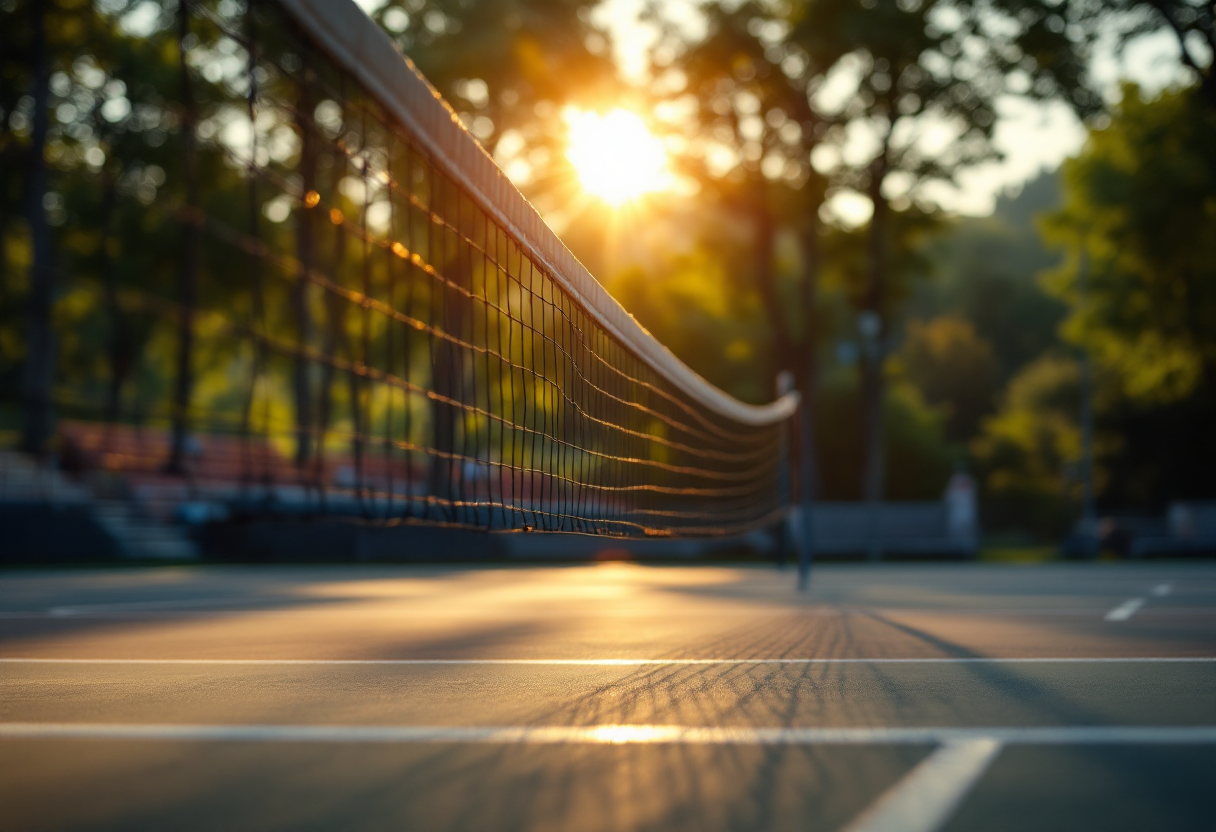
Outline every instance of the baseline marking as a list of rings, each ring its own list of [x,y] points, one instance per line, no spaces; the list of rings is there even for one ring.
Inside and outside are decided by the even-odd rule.
[[[999,741],[990,737],[978,738],[946,743],[908,773],[847,827],[843,832],[935,832],[945,824],[974,785],[984,774],[1002,747]]]
[[[1129,619],[1145,604],[1145,598],[1132,598],[1109,611],[1105,616],[1105,621],[1125,621]]]
[[[669,725],[521,726],[316,725],[256,725],[72,723],[10,723],[0,723],[0,740],[35,739],[94,739],[98,740],[405,743],[580,744],[786,745],[965,744],[983,741],[1000,745],[1112,745],[1216,745],[1216,726],[1163,727],[1111,726],[1001,728],[767,728],[697,727]]]
[[[989,657],[861,658],[742,658],[670,659],[648,658],[620,659],[317,659],[251,659],[97,658],[13,657],[0,657],[0,664],[55,664],[142,665],[187,665],[382,666],[509,665],[530,666],[594,666],[623,667],[659,665],[765,665],[908,664],[1052,664],[1185,663],[1216,663],[1216,656],[1195,657]]]

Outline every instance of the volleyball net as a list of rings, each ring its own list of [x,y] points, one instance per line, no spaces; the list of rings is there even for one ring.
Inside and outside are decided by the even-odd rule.
[[[434,91],[367,16],[349,0],[255,0],[249,3],[185,1],[164,7],[165,24],[143,39],[116,34],[100,87],[95,141],[105,144],[103,162],[83,150],[68,198],[79,206],[56,234],[76,238],[56,262],[62,293],[55,393],[62,460],[105,472],[131,485],[217,499],[248,512],[281,511],[500,530],[561,531],[620,536],[711,536],[733,534],[777,522],[790,502],[783,434],[798,404],[794,393],[762,407],[741,403],[699,377],[646,332],[573,257]],[[164,77],[122,77],[125,50],[163,56]],[[127,107],[111,103],[120,82]]]

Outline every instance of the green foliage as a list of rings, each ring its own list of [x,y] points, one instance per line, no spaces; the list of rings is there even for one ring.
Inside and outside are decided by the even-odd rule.
[[[675,161],[684,173],[697,179],[707,194],[713,194],[744,215],[766,212],[777,222],[799,232],[812,232],[828,181],[810,165],[810,154],[824,137],[826,124],[812,102],[813,92],[832,65],[815,60],[790,34],[790,23],[783,8],[758,1],[736,4],[715,3],[705,8],[707,35],[693,44],[683,43],[669,80],[669,102],[679,115],[679,124],[686,146]]]
[[[996,530],[1031,531],[1041,539],[1052,539],[1065,531],[1078,510],[1080,488],[1078,462],[1080,455],[1078,365],[1075,360],[1053,351],[1027,365],[1009,384],[997,413],[984,421],[982,432],[970,445],[981,475],[986,527]],[[1204,461],[1216,459],[1216,432],[1212,431],[1216,403],[1205,391],[1171,403],[1149,402],[1124,396],[1115,376],[1105,372],[1095,377],[1095,488],[1102,511],[1161,512],[1171,499],[1210,499],[1215,492],[1211,466]]]
[[[104,8],[79,0],[46,3],[46,58],[50,73],[48,110],[51,115],[44,154],[49,174],[49,190],[41,196],[28,193],[24,162],[32,152],[33,56],[29,29],[34,3],[9,3],[1,28],[0,119],[8,123],[0,133],[0,161],[5,171],[0,220],[3,283],[0,287],[0,385],[12,392],[26,355],[25,326],[29,237],[24,211],[30,200],[40,201],[52,230],[52,272],[58,288],[54,318],[64,334],[58,347],[59,387],[67,377],[79,380],[68,398],[87,398],[105,387],[107,351],[131,373],[135,355],[151,335],[148,316],[129,315],[122,346],[112,336],[114,324],[101,297],[108,276],[121,274],[125,283],[143,290],[171,285],[180,228],[172,212],[148,210],[158,195],[167,202],[181,197],[164,186],[181,164],[174,140],[181,119],[169,100],[177,93],[176,50],[159,35],[173,20],[173,10],[147,6],[138,36],[126,29],[134,3],[114,2]]]
[[[742,240],[732,246],[719,236],[711,249],[707,243],[656,265],[653,269],[632,268],[615,277],[610,286],[613,295],[660,341],[710,382],[745,400],[759,402],[771,399],[773,393],[764,370],[770,363],[771,335],[763,305],[751,282],[739,276],[748,274],[750,250]],[[945,420],[940,410],[927,403],[914,385],[897,380],[884,406],[889,499],[937,499],[959,453],[944,435]],[[857,428],[862,407],[854,369],[838,366],[815,394],[815,435],[819,458],[819,498],[831,500],[855,500],[861,496],[862,438]],[[819,337],[828,338],[835,333],[848,332],[852,315],[847,297],[832,277],[827,291],[818,294]],[[838,263],[836,253],[861,235],[843,233],[829,236],[831,262]]]
[[[1021,367],[1060,343],[1057,330],[1066,310],[1064,304],[1044,291],[1037,279],[1040,272],[1059,263],[1060,255],[1044,246],[1035,223],[1044,212],[1060,207],[1058,178],[1047,174],[1027,183],[1016,196],[999,198],[992,216],[958,219],[942,226],[940,233],[928,240],[922,255],[931,263],[932,279],[918,284],[904,311],[911,320],[952,314],[967,321],[992,346],[1000,384],[1006,384]]]
[[[827,183],[810,165],[810,154],[822,137],[823,126],[810,101],[811,91],[829,67],[810,60],[800,46],[788,38],[789,26],[782,8],[761,2],[746,2],[735,5],[718,3],[705,7],[707,35],[691,44],[678,35],[678,59],[663,77],[667,91],[668,127],[677,132],[684,149],[675,160],[678,171],[696,183],[705,201],[748,233],[751,256],[745,272],[760,301],[770,335],[764,340],[770,363],[759,371],[770,381],[782,369],[793,371],[802,390],[813,388],[815,335],[811,322],[816,318],[819,229],[818,216]],[[776,261],[783,228],[798,250],[795,276],[780,275]]]
[[[886,288],[882,310],[888,319],[895,319],[936,275],[939,264],[932,254],[933,240],[946,229],[937,213],[910,208],[892,211],[888,219],[886,246],[889,259]],[[825,290],[838,292],[847,299],[854,310],[863,309],[868,285],[871,253],[868,225],[856,229],[832,228],[825,233],[822,245],[823,266],[821,280]]]
[[[1053,538],[1065,532],[1074,510],[1076,485],[1068,476],[1080,454],[1080,431],[1076,420],[1079,409],[1079,366],[1074,359],[1050,352],[1027,365],[1010,382],[997,413],[984,422],[982,434],[971,444],[979,469],[985,502],[985,523],[992,529],[1024,529],[1044,538]]]
[[[1144,100],[1134,86],[1128,86],[1107,127],[1093,131],[1082,154],[1064,165],[1065,205],[1043,224],[1049,239],[1068,250],[1066,263],[1046,279],[1049,291],[1070,303],[1072,310],[1064,330],[1069,340],[1081,345],[1114,374],[1127,397],[1152,403],[1182,400],[1201,386],[1216,387],[1216,140],[1216,115],[1201,106],[1198,89],[1166,91],[1153,101]]]
[[[981,418],[990,412],[997,385],[997,363],[991,344],[978,334],[969,321],[953,316],[941,316],[925,322],[914,320],[909,323],[906,337],[899,353],[903,368],[907,376],[929,403],[941,409],[945,416],[946,435],[954,442],[964,442],[975,435]]]
[[[916,252],[930,278],[914,283],[903,313],[907,319],[903,342],[897,354],[906,375],[928,401],[946,412],[947,435],[954,441],[966,443],[978,435],[981,418],[993,411],[997,392],[1025,365],[1060,343],[1056,331],[1066,307],[1045,293],[1036,280],[1038,273],[1059,259],[1041,243],[1034,223],[1037,215],[1060,204],[1056,178],[1043,176],[1025,185],[1017,195],[1000,197],[992,216],[941,221],[935,234],[916,241]]]
[[[611,282],[614,296],[660,341],[696,371],[716,385],[744,399],[757,402],[771,400],[773,393],[761,370],[767,365],[768,334],[764,313],[754,292],[732,280],[733,266],[746,259],[746,251],[710,253],[701,247],[689,253],[672,257],[657,274],[637,267],[625,271]]]
[[[47,26],[54,122],[48,136],[49,192],[45,201],[52,230],[56,295],[52,312],[57,340],[54,396],[61,416],[167,424],[181,331],[182,275],[195,216],[207,216],[192,315],[192,420],[196,427],[223,432],[237,430],[246,406],[265,434],[282,437],[292,430],[290,359],[266,349],[256,358],[243,331],[255,330],[270,343],[289,344],[299,328],[291,299],[298,268],[284,253],[294,253],[300,198],[287,192],[298,187],[301,146],[288,111],[268,107],[258,115],[257,161],[269,172],[257,181],[247,176],[248,153],[255,152],[244,83],[247,54],[206,17],[194,17],[189,36],[191,108],[184,107],[174,3],[89,5],[58,0]],[[25,228],[6,202],[0,234],[8,290],[0,294],[0,379],[8,390],[26,356],[22,323],[28,255]],[[354,287],[385,296],[390,280],[389,254],[364,261],[362,248],[348,244],[328,217],[314,234],[313,261]],[[379,318],[364,331],[347,304],[326,303],[314,289],[305,300],[305,315],[325,352],[346,360],[355,355],[361,335],[365,347],[383,348],[386,330]],[[316,187],[331,217],[357,217],[367,207],[345,177],[347,162],[332,148],[317,160]],[[27,140],[29,70],[6,63],[0,99],[13,102],[2,152],[20,155]],[[355,406],[346,385],[318,372],[313,380],[333,400],[329,424],[350,429]],[[294,82],[261,66],[262,92],[282,102],[298,100]],[[195,122],[194,175],[186,176],[185,119]],[[242,7],[220,2],[208,10],[228,9],[226,23],[237,30],[246,23]],[[197,212],[191,208],[185,182],[198,181]],[[268,33],[262,40],[267,55],[284,46]],[[5,177],[5,185],[17,180],[16,195],[24,196],[21,176]],[[353,142],[359,126],[337,124]],[[431,223],[415,216],[423,238]],[[265,27],[282,19],[255,15]],[[263,378],[251,386],[255,360]],[[384,403],[371,402],[369,411],[381,415]]]
[[[1161,513],[1170,500],[1213,499],[1216,494],[1216,397],[1205,388],[1184,399],[1166,403],[1131,400],[1125,397],[1105,395],[1099,398],[1096,425],[1099,440],[1098,453],[1102,477],[1101,504],[1118,510]]]
[[[1055,297],[1034,300],[1024,274],[1001,316],[967,315],[984,335],[991,332],[1004,368],[1026,355],[1006,334],[1024,327],[1047,352],[1013,375],[999,410],[971,445],[982,475],[987,527],[1031,530],[1043,538],[1062,533],[1077,509],[1079,438],[1075,361],[1050,351],[1046,328],[1062,309],[1070,312],[1061,334],[1089,351],[1097,363],[1094,392],[1096,488],[1102,510],[1160,511],[1168,499],[1212,497],[1215,448],[1211,426],[1216,420],[1211,383],[1212,350],[1216,335],[1216,163],[1211,117],[1194,89],[1166,92],[1153,102],[1144,100],[1130,87],[1108,126],[1093,130],[1085,150],[1062,171],[1064,202],[1042,221],[1048,240],[1066,249],[1063,263],[1048,271],[1043,282]],[[977,233],[975,222],[967,232],[979,244],[971,269],[992,274],[1019,262],[1021,272],[1048,256],[1038,246],[1022,253]],[[961,297],[946,285],[936,299]],[[1002,222],[1007,233],[1022,223]],[[958,237],[945,250],[961,250]],[[1023,235],[1005,234],[1011,244]]]
[[[944,438],[941,415],[925,403],[915,388],[906,383],[893,383],[884,403],[885,453],[888,472],[886,498],[890,500],[931,500],[940,498],[958,452]],[[825,500],[857,500],[862,498],[862,467],[864,452],[861,432],[857,428],[861,415],[862,405],[855,372],[843,370],[829,374],[818,393],[815,429],[819,460],[820,477],[818,498]]]

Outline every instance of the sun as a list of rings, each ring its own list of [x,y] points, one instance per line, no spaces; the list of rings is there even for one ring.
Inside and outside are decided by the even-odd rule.
[[[670,174],[667,168],[667,155],[662,141],[651,133],[642,119],[634,113],[623,109],[615,109],[603,114],[572,109],[565,114],[569,127],[569,143],[567,157],[575,169],[583,188],[589,193],[616,207],[646,194],[666,189],[670,186]]]

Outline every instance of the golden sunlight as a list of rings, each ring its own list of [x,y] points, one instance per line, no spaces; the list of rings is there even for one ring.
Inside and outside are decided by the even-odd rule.
[[[570,109],[566,114],[569,130],[569,145],[567,157],[576,170],[583,189],[615,207],[645,194],[667,189],[672,178],[667,168],[667,156],[662,141],[653,135],[639,116],[627,110],[615,109],[604,114]]]

